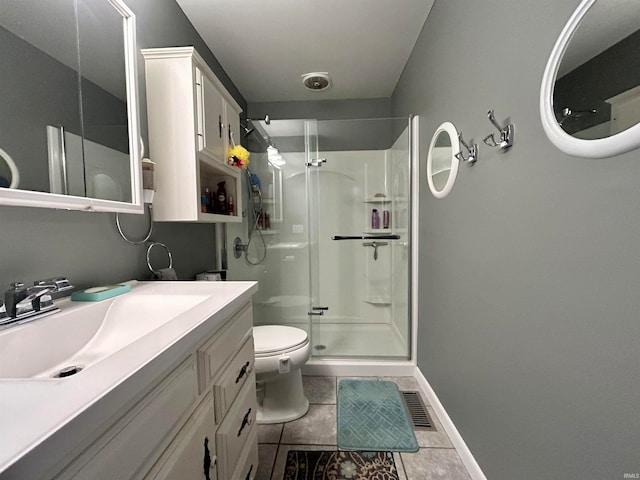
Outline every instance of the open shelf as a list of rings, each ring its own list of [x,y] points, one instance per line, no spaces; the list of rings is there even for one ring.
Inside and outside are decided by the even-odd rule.
[[[389,197],[369,197],[364,200],[364,203],[371,203],[378,204],[391,203],[392,199]]]

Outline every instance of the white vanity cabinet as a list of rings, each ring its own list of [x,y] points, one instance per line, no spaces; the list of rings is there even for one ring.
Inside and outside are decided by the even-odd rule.
[[[257,406],[255,384],[251,302],[241,307],[212,335],[202,341],[196,349],[189,352],[165,375],[130,405],[111,424],[56,476],[55,480],[136,479],[153,480],[253,480],[258,466],[256,415]]]
[[[227,151],[239,138],[239,115],[242,110],[193,47],[142,49],[145,65],[149,142],[149,156],[156,164],[155,177],[154,220],[161,221],[216,222],[241,222],[241,170],[227,164]],[[224,181],[228,199],[232,195],[234,203],[234,215],[224,215],[202,212],[201,197],[206,186],[212,192],[216,192],[218,183]]]

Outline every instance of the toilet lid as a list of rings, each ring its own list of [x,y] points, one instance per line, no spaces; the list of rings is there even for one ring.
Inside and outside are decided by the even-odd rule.
[[[253,326],[254,346],[255,354],[265,354],[276,353],[285,350],[295,349],[297,347],[302,346],[308,342],[308,337],[306,331],[298,328],[278,325]]]

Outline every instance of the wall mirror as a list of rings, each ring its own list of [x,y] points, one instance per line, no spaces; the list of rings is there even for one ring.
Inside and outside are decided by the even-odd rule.
[[[135,16],[121,0],[0,0],[0,94],[2,101],[0,120],[0,204],[103,211],[142,213],[136,63]]]
[[[455,156],[460,150],[457,130],[453,124],[449,122],[444,122],[438,128],[432,137],[427,156],[427,179],[429,187],[433,195],[439,199],[445,198],[449,194],[452,189],[456,179],[458,170],[459,162]]]
[[[543,126],[549,138],[559,149],[571,155],[593,158],[608,157],[629,151],[640,146],[640,53],[640,2],[636,0],[582,0],[562,31],[552,51],[543,76],[540,98],[540,109]]]

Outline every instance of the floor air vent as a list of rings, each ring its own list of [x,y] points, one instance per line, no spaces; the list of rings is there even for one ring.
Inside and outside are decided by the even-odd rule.
[[[414,391],[402,391],[401,393],[415,430],[420,430],[435,431],[436,429],[420,396],[418,392]]]

